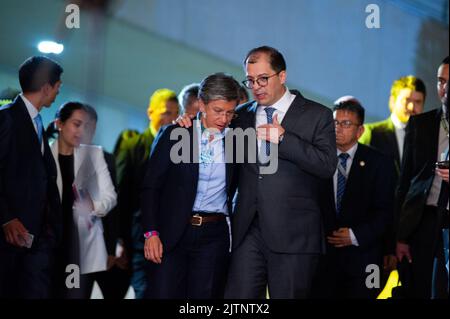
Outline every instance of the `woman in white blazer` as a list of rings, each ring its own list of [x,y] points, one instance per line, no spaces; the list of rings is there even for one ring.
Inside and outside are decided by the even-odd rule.
[[[57,166],[57,183],[63,207],[63,242],[59,256],[58,282],[56,289],[60,291],[59,297],[89,299],[95,277],[94,273],[106,270],[108,256],[103,236],[103,228],[101,219],[116,205],[117,196],[104,157],[102,148],[98,146],[81,144],[88,130],[90,117],[84,104],[76,102],[68,102],[61,106],[54,121],[58,136],[50,146]],[[73,288],[77,283],[79,273],[79,288]]]

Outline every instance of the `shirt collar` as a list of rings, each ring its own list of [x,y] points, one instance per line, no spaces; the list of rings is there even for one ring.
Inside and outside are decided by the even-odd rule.
[[[34,119],[39,113],[36,107],[21,93],[20,96],[22,99],[26,107],[31,118],[34,120]]]
[[[286,90],[282,97],[276,102],[272,105],[269,107],[275,108],[275,109],[284,113],[286,113],[289,107],[292,102],[293,98],[295,98],[286,86]],[[262,106],[261,104],[262,108],[260,109],[264,109],[269,106]]]
[[[211,131],[210,131],[205,127],[202,124],[200,119],[198,119],[197,121],[196,119],[197,127],[198,131],[201,133],[201,137],[204,138],[208,139],[210,135]],[[213,134],[214,134],[214,140],[223,139],[231,128],[227,127],[221,132],[215,130]]]
[[[357,141],[349,150],[345,152],[345,153],[346,153],[348,154],[350,159],[353,159],[357,150],[358,146],[358,145]],[[341,153],[344,153],[344,152],[340,151],[341,150],[337,149],[337,153],[338,157]]]
[[[390,117],[392,122],[393,122],[395,128],[398,129],[405,129],[407,124],[406,123],[402,123],[394,113],[392,113]]]

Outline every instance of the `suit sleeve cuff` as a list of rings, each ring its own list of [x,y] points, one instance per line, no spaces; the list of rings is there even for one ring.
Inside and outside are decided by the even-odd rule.
[[[352,245],[356,246],[360,246],[359,245],[358,241],[351,228],[350,227],[349,232],[350,236],[352,244]]]

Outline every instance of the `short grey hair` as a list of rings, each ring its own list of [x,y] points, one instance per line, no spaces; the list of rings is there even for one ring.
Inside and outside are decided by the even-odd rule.
[[[180,106],[182,111],[182,113],[184,113],[187,105],[189,104],[190,100],[190,99],[194,98],[197,99],[198,97],[199,87],[199,83],[192,83],[190,84],[185,86],[181,91],[178,96],[178,101],[180,102]]]
[[[238,105],[239,97],[239,92],[240,84],[230,75],[223,73],[215,73],[205,78],[200,84],[199,90],[198,97],[203,103],[207,104],[211,101],[216,100],[235,101]]]

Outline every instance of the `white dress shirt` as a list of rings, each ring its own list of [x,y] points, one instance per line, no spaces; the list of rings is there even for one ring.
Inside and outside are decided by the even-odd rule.
[[[256,113],[256,128],[262,125],[267,124],[267,116],[265,110],[266,107],[271,107],[275,109],[273,116],[277,115],[278,122],[281,124],[290,106],[294,100],[296,96],[290,93],[289,89],[286,86],[286,91],[282,97],[278,101],[272,105],[267,106],[263,105],[258,105]],[[262,140],[258,139],[258,150],[262,149],[261,148]]]
[[[439,130],[438,145],[438,151],[436,155],[436,161],[448,160],[449,143],[449,139],[445,130],[443,126],[440,121],[439,126],[440,126]],[[438,202],[442,183],[442,179],[439,175],[435,174],[433,181],[427,200],[426,204],[430,206],[438,206]],[[448,208],[448,202],[447,204],[447,210]]]
[[[346,163],[346,172],[347,178],[348,178],[353,160],[358,147],[358,143],[356,143],[346,152],[349,156]],[[338,173],[338,169],[337,169],[333,177],[334,190],[334,194],[335,204],[337,203],[337,185]],[[352,245],[356,246],[360,246],[351,228],[349,228],[349,231],[351,239]],[[345,153],[337,149],[337,154],[338,156],[342,153]],[[338,164],[340,160],[338,157]]]
[[[38,135],[37,125],[36,124],[34,119],[39,113],[36,107],[21,93],[20,96],[22,99],[32,120],[33,126],[37,135]],[[43,140],[42,138],[41,147],[41,152],[43,155],[44,149],[44,147]],[[41,133],[44,134],[44,132]]]
[[[393,122],[395,129],[395,133],[399,152],[400,162],[401,164],[403,153],[405,135],[405,129],[407,124],[406,123],[402,123],[394,113],[392,113],[391,116],[391,121]]]

